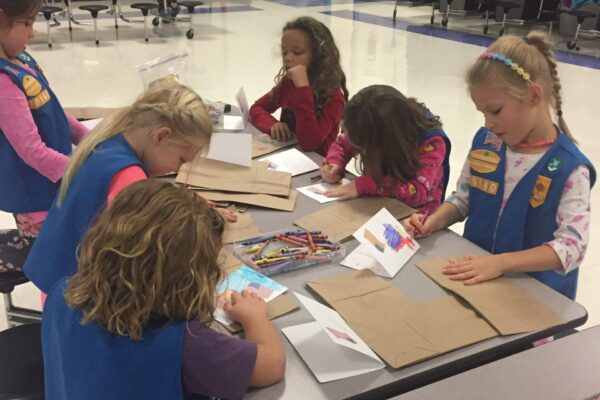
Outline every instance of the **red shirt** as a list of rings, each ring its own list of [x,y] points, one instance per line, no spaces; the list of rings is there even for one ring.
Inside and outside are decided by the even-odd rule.
[[[315,110],[312,88],[310,86],[296,87],[290,79],[283,78],[281,86],[277,94],[271,91],[256,101],[250,109],[250,117],[254,126],[262,132],[269,133],[272,126],[279,121],[270,114],[280,108],[289,110],[293,113],[295,120],[295,126],[288,126],[296,135],[300,148],[304,151],[315,151],[322,155],[326,155],[330,145],[334,142],[338,133],[345,102],[344,94],[340,88],[334,90],[318,116]]]

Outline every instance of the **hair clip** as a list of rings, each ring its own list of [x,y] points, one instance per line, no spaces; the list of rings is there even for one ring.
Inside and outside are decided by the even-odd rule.
[[[531,81],[530,74],[521,67],[511,59],[504,55],[503,54],[486,51],[480,55],[480,58],[485,59],[490,59],[500,61],[508,66],[526,81]]]

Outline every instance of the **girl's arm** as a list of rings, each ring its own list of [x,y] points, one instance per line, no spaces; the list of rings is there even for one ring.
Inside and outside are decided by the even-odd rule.
[[[355,182],[358,195],[365,195],[394,197],[412,207],[419,208],[432,203],[436,206],[439,204],[441,194],[439,188],[443,178],[443,163],[446,152],[446,146],[444,140],[440,137],[434,137],[421,144],[419,149],[421,169],[417,173],[415,177],[409,180],[397,180],[389,176],[384,176],[382,185],[377,185],[373,177],[366,175],[356,178]],[[437,207],[427,207],[433,210]]]
[[[494,278],[508,272],[528,272],[550,270],[554,270],[558,273],[564,274],[578,267],[583,259],[589,242],[590,190],[589,169],[584,166],[579,166],[571,174],[567,181],[558,206],[556,221],[559,227],[554,233],[555,239],[534,248],[490,256],[474,257],[450,264],[444,271],[452,280],[464,280],[464,284],[472,284]]]
[[[69,160],[69,156],[48,147],[42,140],[29,108],[25,94],[4,74],[0,74],[0,111],[0,128],[15,151],[25,163],[53,182],[58,182],[62,176]]]
[[[79,121],[68,113],[65,112],[70,128],[71,133],[72,143],[77,144],[81,143],[80,142],[89,130],[86,126]]]
[[[255,293],[247,291],[241,293],[233,292],[231,296],[231,301],[225,302],[224,309],[231,319],[238,322],[243,326],[246,340],[256,343],[257,347],[256,363],[250,381],[250,386],[268,386],[283,378],[285,371],[285,351],[280,337],[267,317],[266,309],[266,303]]]
[[[257,100],[251,107],[249,111],[250,119],[253,125],[262,132],[266,133],[270,133],[270,130],[273,125],[279,122],[276,118],[274,118],[271,114],[281,107],[277,98],[279,97],[274,94],[273,89],[266,94]]]
[[[346,133],[343,132],[337,136],[335,142],[332,143],[328,150],[326,159],[329,164],[333,164],[339,166],[342,172],[344,171],[345,167],[351,159],[355,156],[357,152],[355,148],[351,145]]]
[[[325,106],[321,111],[318,117],[315,111],[312,88],[309,86],[296,87],[291,84],[289,96],[289,105],[295,115],[296,126],[295,131],[298,142],[302,150],[307,151],[317,151],[328,138],[334,139],[337,135],[345,103],[344,95],[340,89],[334,90]],[[325,154],[326,149],[324,149],[322,154]]]

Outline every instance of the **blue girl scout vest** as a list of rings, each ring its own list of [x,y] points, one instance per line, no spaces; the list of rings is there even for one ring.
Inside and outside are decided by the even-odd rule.
[[[447,135],[444,130],[440,128],[441,129],[435,129],[427,130],[421,135],[420,142],[423,143],[427,141],[436,136],[440,136],[444,140],[446,148],[446,153],[442,164],[443,170],[442,185],[441,202],[443,203],[445,199],[445,194],[449,180],[450,174],[449,158],[451,150],[451,143]],[[428,151],[432,151],[433,149],[429,150],[427,147],[423,150]]]
[[[60,278],[73,275],[77,269],[77,260],[76,255],[77,247],[87,229],[92,223],[98,213],[104,208],[112,178],[121,170],[129,166],[136,165],[144,168],[134,151],[123,136],[120,134],[97,145],[90,155],[84,162],[74,177],[63,202],[59,208],[55,201],[50,210],[47,218],[25,262],[24,269],[26,275],[42,292],[47,292]]]
[[[82,315],[80,311],[69,308],[63,296],[68,278],[62,278],[51,290],[45,304],[42,325],[42,336],[45,383],[45,399],[50,400],[79,399],[94,400],[147,400],[184,399],[181,375],[185,322],[166,323],[155,329],[146,329],[141,340],[133,340],[128,337],[116,335],[100,327],[96,323],[81,324]]]
[[[556,221],[557,211],[566,180],[577,166],[584,165],[588,167],[590,172],[590,185],[594,185],[596,174],[592,164],[564,134],[560,133],[557,141],[518,183],[511,194],[499,217],[504,188],[506,155],[506,145],[491,132],[482,127],[475,136],[469,156],[470,163],[469,216],[465,226],[464,237],[488,251],[494,254],[516,251],[532,248],[554,239],[553,233],[559,228]],[[530,275],[571,299],[575,298],[578,274],[578,268],[565,275],[561,275],[554,271],[530,272]]]
[[[14,83],[23,91],[27,99],[30,110],[42,141],[50,148],[66,155],[71,154],[71,145],[70,128],[63,109],[48,83],[37,63],[26,53],[22,53],[18,58],[36,72],[37,76],[30,74],[27,70],[0,58],[0,70],[11,78]],[[0,189],[0,210],[13,213],[22,213],[48,210],[58,190],[60,182],[54,183],[24,162],[8,141],[4,134],[0,129]]]

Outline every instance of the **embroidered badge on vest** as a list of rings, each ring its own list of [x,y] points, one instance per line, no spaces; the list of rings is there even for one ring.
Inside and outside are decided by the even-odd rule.
[[[529,202],[532,207],[536,208],[544,203],[548,193],[552,179],[544,176],[538,176]]]
[[[502,140],[499,138],[493,133],[492,132],[488,132],[485,139],[484,144],[489,144],[498,150],[502,147]]]
[[[500,162],[500,156],[493,152],[486,150],[479,149],[479,150],[472,150],[469,156],[470,160],[470,167],[474,170],[480,173],[489,173],[494,172],[497,168]]]
[[[51,98],[49,93],[48,90],[44,90],[38,95],[34,98],[28,101],[29,106],[31,110],[34,110],[39,108],[46,104],[50,99]]]
[[[472,174],[469,178],[469,183],[471,186],[491,195],[496,195],[498,188],[498,183]]]
[[[550,159],[547,165],[547,169],[549,172],[553,172],[559,169],[560,169],[563,164],[564,163],[562,159],[558,157],[554,157]]]
[[[38,95],[42,90],[42,87],[40,83],[33,77],[29,75],[26,75],[23,79],[22,83],[25,93],[27,97],[34,97]]]

